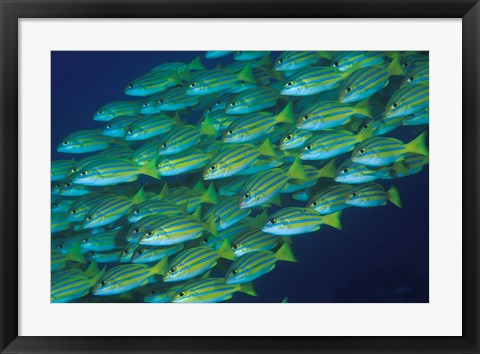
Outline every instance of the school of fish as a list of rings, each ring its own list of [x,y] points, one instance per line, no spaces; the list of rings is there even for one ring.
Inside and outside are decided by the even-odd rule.
[[[57,152],[65,153],[66,159],[51,161],[51,302],[220,302],[232,299],[238,291],[256,297],[261,303],[261,294],[256,293],[253,283],[274,269],[277,262],[297,262],[292,250],[294,243],[323,227],[341,228],[341,214],[347,207],[381,207],[390,202],[402,208],[400,193],[391,180],[416,174],[428,164],[427,134],[429,119],[429,58],[426,52],[327,52],[209,51],[189,62],[165,62],[124,85],[125,100],[107,103],[92,115],[99,129],[73,132],[57,143]],[[418,126],[419,135],[409,142],[395,138],[395,130],[403,126]]]

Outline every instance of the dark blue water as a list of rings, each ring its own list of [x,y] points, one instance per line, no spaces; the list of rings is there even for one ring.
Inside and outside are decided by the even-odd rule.
[[[339,231],[325,226],[319,231],[294,238],[293,249],[299,263],[279,262],[272,272],[255,281],[255,287],[260,297],[254,298],[239,293],[234,296],[234,302],[279,302],[288,295],[289,302],[428,302],[429,297],[428,256],[428,166],[421,173],[394,181],[400,192],[404,207],[400,209],[391,204],[375,208],[350,208],[345,210],[342,216],[343,231]],[[76,130],[101,128],[103,124],[92,120],[93,112],[110,101],[134,99],[123,94],[123,89],[130,80],[140,76],[157,65],[172,61],[191,61],[199,52],[52,52],[52,159],[65,159],[73,156],[56,152],[55,147],[62,138]],[[390,134],[408,142],[422,131],[415,128],[403,128]],[[209,69],[215,66],[219,60],[203,61]],[[385,186],[389,188],[393,181],[380,181]]]

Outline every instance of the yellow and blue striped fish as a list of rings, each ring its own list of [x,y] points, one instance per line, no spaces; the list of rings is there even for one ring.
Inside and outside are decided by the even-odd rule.
[[[185,212],[177,205],[168,200],[149,199],[139,204],[135,205],[127,216],[127,220],[132,223],[134,223],[150,215],[181,215]]]
[[[368,66],[379,64],[383,64],[384,60],[385,52],[375,51],[346,51],[342,52],[338,52],[334,55],[332,60],[331,65],[340,71],[344,72],[344,71],[357,69],[362,68]]]
[[[270,216],[269,220],[262,226],[262,231],[272,234],[285,236],[289,236],[313,232],[319,230],[322,224],[325,224],[338,229],[341,229],[341,224],[340,219],[341,211],[326,215],[322,215],[314,210],[306,208],[294,207],[287,207],[279,210]]]
[[[281,261],[298,262],[294,256],[288,243],[284,243],[282,247],[276,252],[262,250],[248,253],[242,256],[233,263],[228,270],[224,280],[228,284],[241,284],[250,282],[266,274],[274,269],[277,261]]]
[[[132,81],[125,87],[124,92],[127,95],[132,96],[143,97],[151,95],[157,93],[161,92],[171,87],[177,86],[180,82],[179,76],[176,70],[170,72],[161,70],[149,73],[139,78]]]
[[[385,108],[385,117],[399,117],[407,116],[422,110],[429,106],[429,86],[426,84],[419,83],[403,86],[391,96]]]
[[[305,108],[298,118],[296,128],[313,131],[335,128],[348,123],[355,116],[359,115],[365,117],[370,117],[371,113],[368,106],[367,106],[362,103],[356,106],[349,106],[336,102],[325,102],[315,103]]]
[[[332,67],[317,67],[304,69],[294,73],[293,78],[285,84],[281,92],[282,95],[293,96],[307,96],[316,94],[339,87],[346,75],[343,73]]]
[[[126,196],[109,196],[97,203],[95,205],[92,209],[88,211],[83,221],[83,228],[86,229],[104,226],[120,219],[126,215],[134,204],[138,204],[145,199],[143,189],[140,189],[134,197],[130,198]]]
[[[156,281],[156,275],[164,275],[167,264],[167,258],[164,258],[152,267],[144,264],[131,264],[119,265],[108,270],[100,279],[94,287],[92,291],[94,295],[101,296],[114,295],[124,293],[139,287]]]
[[[224,278],[210,278],[206,279],[201,279],[190,282],[177,288],[175,293],[171,298],[170,302],[179,303],[215,303],[230,300],[235,292],[242,292],[252,296],[257,296],[252,284],[253,283],[235,284],[226,284]]]
[[[173,255],[179,252],[184,248],[184,244],[178,244],[174,245],[161,247],[138,246],[133,252],[130,262],[133,263],[148,263],[157,262],[162,259],[171,255]]]
[[[288,150],[297,149],[303,147],[307,140],[312,137],[313,133],[311,131],[297,128],[296,126],[292,126],[281,139],[279,146],[280,150]]]
[[[134,163],[138,166],[144,166],[152,164],[157,161],[158,157],[158,140],[153,140],[146,143],[137,149],[133,152],[131,154],[128,158]]]
[[[307,208],[313,209],[321,215],[325,215],[334,213],[350,207],[350,205],[346,203],[346,199],[353,187],[350,185],[344,185],[340,184],[326,187],[313,195],[307,204]]]
[[[233,56],[235,60],[242,61],[248,61],[258,59],[268,55],[271,51],[235,51]]]
[[[170,262],[167,268],[168,269],[163,278],[164,282],[175,282],[188,280],[196,276],[203,274],[212,268],[215,267],[219,258],[234,260],[235,256],[231,249],[231,247],[227,240],[225,240],[220,248],[215,251],[208,247],[204,246],[191,248],[180,253]]]
[[[329,54],[325,52],[320,51],[286,51],[281,54],[276,60],[273,69],[277,71],[293,71],[304,68],[311,65],[316,63],[320,58],[329,58]]]
[[[241,82],[247,82],[256,85],[256,81],[251,70],[251,66],[247,65],[242,71],[237,74],[229,70],[220,69],[214,70],[206,71],[197,76],[194,81],[190,83],[185,92],[189,95],[207,95],[228,90],[236,86]]]
[[[156,96],[154,100],[150,101],[153,105],[152,109],[156,112],[175,111],[181,110],[197,105],[199,102],[199,96],[195,96],[187,95],[184,87],[176,87],[161,94]]]
[[[113,119],[118,117],[129,116],[133,116],[138,115],[141,104],[140,102],[130,101],[115,101],[107,104],[103,106],[94,114],[93,119],[96,121],[109,121]]]
[[[109,195],[105,193],[92,193],[81,197],[81,198],[76,199],[67,212],[67,220],[74,222],[82,222],[89,211],[98,203],[104,200],[108,196],[112,196],[114,195]]]
[[[126,241],[124,235],[124,229],[114,229],[102,233],[85,236],[82,240],[81,244],[81,248],[84,250],[102,252],[122,249],[126,246]]]
[[[101,133],[102,135],[114,138],[123,138],[130,126],[140,119],[139,117],[135,116],[126,116],[122,117],[115,118],[110,121],[102,128]]]
[[[223,135],[222,139],[224,143],[238,143],[254,141],[263,138],[268,134],[272,132],[276,124],[281,123],[294,123],[294,117],[292,108],[292,104],[290,101],[279,114],[273,115],[268,112],[258,112],[250,114],[248,118],[234,121],[232,122]]]
[[[354,149],[356,145],[371,135],[371,130],[363,130],[356,134],[349,131],[339,130],[324,130],[319,134],[309,139],[300,153],[299,157],[303,160],[323,160],[332,158],[351,151]]]
[[[407,71],[404,78],[401,83],[400,87],[407,85],[415,83],[415,84],[420,83],[428,85],[429,83],[429,66],[427,62],[426,64],[416,67],[411,70]]]
[[[353,187],[345,200],[345,203],[352,206],[361,207],[374,207],[386,205],[388,200],[395,205],[400,208],[402,207],[401,199],[397,188],[393,184],[389,191],[385,190],[383,186],[377,183],[368,183]]]
[[[383,89],[389,84],[391,76],[396,75],[401,75],[403,71],[399,61],[398,53],[393,56],[393,61],[388,65],[374,65],[358,69],[354,71],[350,74],[342,85],[339,92],[339,101],[342,103],[351,103],[363,100],[373,95]]]
[[[82,169],[71,176],[72,182],[79,185],[94,186],[104,186],[115,185],[121,183],[132,182],[137,180],[140,174],[145,174],[157,179],[159,178],[154,165],[138,166],[128,159],[110,158],[112,159],[103,159],[100,161],[93,162],[83,167]]]
[[[201,141],[202,135],[200,131],[195,127],[191,125],[185,125],[173,130],[172,130],[163,136],[159,139],[158,150],[158,155],[172,155],[186,150],[196,145]]]
[[[217,230],[224,230],[246,218],[252,211],[248,209],[241,209],[237,197],[229,197],[212,206],[206,213],[203,219],[205,223],[206,222],[211,219],[213,219],[215,223]]]
[[[107,149],[114,142],[113,138],[102,135],[100,130],[82,130],[73,133],[69,135],[60,142],[57,147],[57,152],[68,153],[72,153],[76,154],[93,152]]]
[[[279,92],[269,87],[257,87],[239,94],[232,99],[225,108],[225,112],[229,114],[233,114],[237,115],[258,112],[276,105],[277,101],[280,97]]]
[[[240,257],[248,253],[263,250],[271,250],[275,248],[285,240],[276,235],[269,234],[262,231],[254,228],[250,228],[247,232],[238,235],[232,239],[231,244],[232,249],[236,257]]]
[[[173,120],[173,119],[165,115],[162,114],[158,115],[154,115],[148,116],[144,118],[139,119],[129,126],[125,133],[124,139],[127,141],[136,141],[149,139],[165,133],[171,130],[174,125],[178,123]]]
[[[353,162],[375,167],[386,166],[398,161],[402,160],[407,153],[413,153],[428,156],[428,149],[426,145],[426,131],[409,143],[405,143],[398,139],[386,137],[372,137],[360,143],[353,152],[351,158]]]
[[[176,244],[195,239],[201,236],[205,231],[216,233],[213,226],[212,226],[207,223],[202,223],[191,216],[180,216],[180,215],[173,218],[168,216],[158,217],[156,221],[145,226],[145,228],[138,241],[140,245],[153,246],[167,246]],[[142,222],[145,218],[139,221]]]
[[[159,176],[172,176],[189,173],[195,172],[200,169],[202,169],[208,164],[212,157],[212,155],[199,150],[195,150],[193,151],[187,151],[177,154],[169,156],[162,158],[157,162],[156,166],[157,172]]]
[[[70,171],[75,164],[77,162],[73,159],[69,159],[71,160],[60,160],[52,161],[51,166],[51,182],[54,182],[63,180],[67,178],[70,173]]]

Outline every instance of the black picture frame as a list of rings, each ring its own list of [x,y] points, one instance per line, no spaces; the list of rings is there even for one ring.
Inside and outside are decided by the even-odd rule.
[[[479,244],[478,240],[479,130],[479,104],[480,4],[473,0],[368,0],[296,0],[250,0],[246,1],[208,0],[195,1],[191,0],[62,0],[0,0],[1,25],[0,62],[1,70],[0,123],[0,193],[1,203],[0,224],[1,228],[0,247],[1,256],[0,269],[0,347],[2,353],[100,353],[180,352],[187,353],[264,353],[271,352],[294,353],[352,353],[356,352],[423,353],[479,353]],[[204,17],[219,18],[362,18],[462,18],[463,156],[463,204],[462,317],[463,335],[458,337],[227,337],[24,337],[18,335],[18,195],[18,19],[22,18],[200,18]]]

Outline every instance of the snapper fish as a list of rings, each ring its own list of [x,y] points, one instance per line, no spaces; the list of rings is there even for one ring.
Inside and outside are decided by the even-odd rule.
[[[428,156],[428,149],[426,145],[426,131],[407,144],[398,139],[385,137],[373,137],[366,140],[359,144],[358,145],[353,152],[351,158],[353,162],[364,164],[364,165],[377,167],[382,166],[386,166],[395,162],[402,160],[407,153],[413,153]]]
[[[361,207],[373,207],[386,205],[388,200],[395,205],[400,208],[402,208],[402,204],[398,190],[394,185],[388,190],[385,190],[383,186],[377,183],[369,183],[353,187],[345,199],[345,203],[352,206]]]
[[[93,117],[94,121],[109,121],[115,118],[127,116],[136,116],[139,112],[141,104],[140,102],[128,101],[117,101],[106,104],[96,111]]]
[[[332,60],[331,65],[337,69],[342,72],[349,70],[352,70],[368,66],[384,63],[385,52],[375,51],[349,51],[347,52],[338,52],[333,56]]]
[[[279,71],[293,71],[301,69],[309,66],[316,63],[319,59],[324,58],[328,59],[331,58],[331,54],[327,52],[321,51],[289,51],[281,53],[277,59],[274,65],[274,70]]]
[[[346,74],[339,71],[332,67],[316,67],[312,68],[306,68],[294,73],[292,78],[286,82],[281,92],[282,95],[291,96],[309,96],[337,88],[345,78]]]
[[[235,292],[241,292],[253,296],[258,296],[253,287],[252,283],[234,284],[227,284],[223,278],[210,278],[206,279],[201,279],[190,282],[175,289],[174,293],[169,302],[178,303],[215,303],[230,300]]]
[[[274,269],[277,261],[297,262],[297,261],[291,250],[289,243],[284,243],[282,247],[276,252],[266,251],[262,250],[248,253],[235,260],[228,270],[224,280],[228,284],[241,284],[248,283],[266,274]]]
[[[341,224],[340,219],[341,211],[329,214],[330,215],[322,215],[311,209],[295,207],[287,207],[281,209],[270,216],[269,220],[263,225],[262,230],[263,232],[283,236],[289,236],[313,232],[319,230],[322,224],[325,224],[338,229],[341,229]]]
[[[113,138],[105,136],[101,134],[101,130],[82,130],[70,134],[59,143],[57,147],[57,152],[78,154],[94,152],[104,150],[110,147],[114,142]]]

